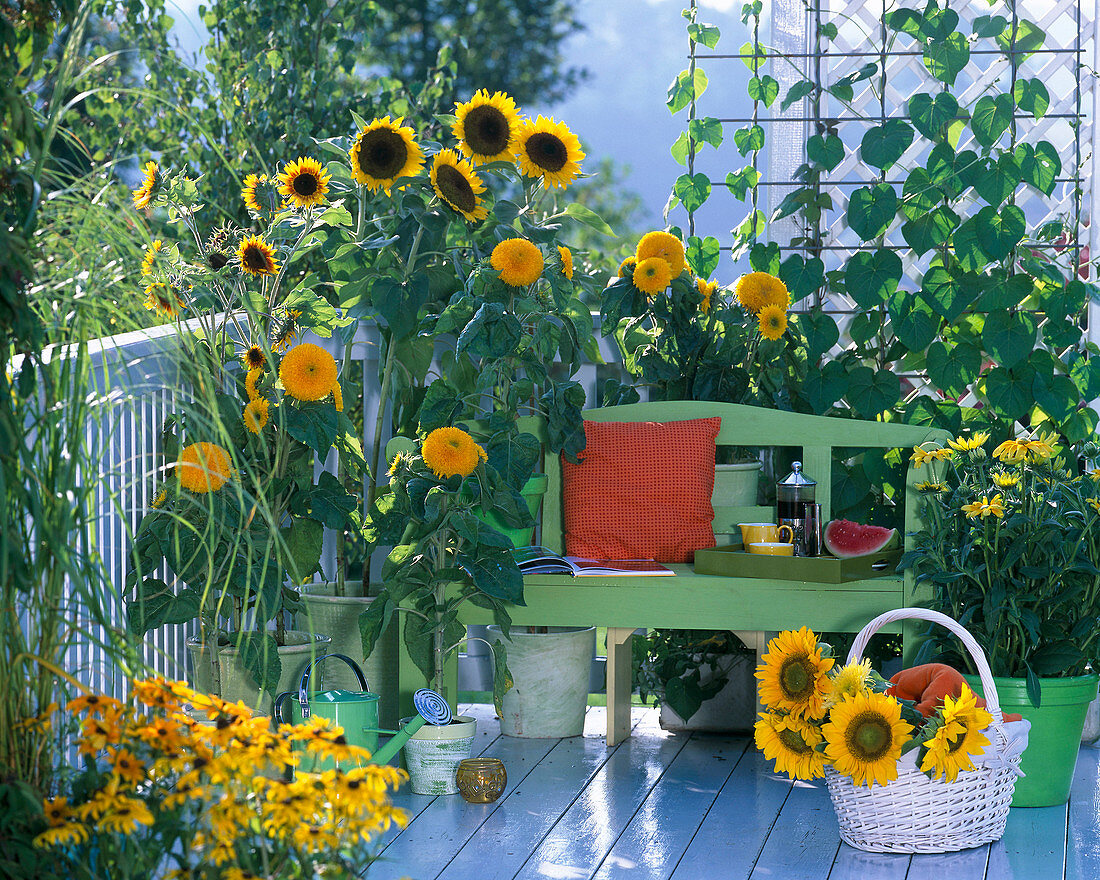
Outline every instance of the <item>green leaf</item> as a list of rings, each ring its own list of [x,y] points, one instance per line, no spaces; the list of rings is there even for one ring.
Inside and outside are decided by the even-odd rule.
[[[958,116],[959,108],[957,100],[949,92],[941,92],[933,96],[925,93],[917,93],[909,99],[908,108],[913,126],[926,138],[936,141],[943,139],[946,126]]]
[[[747,41],[741,46],[738,54],[745,65],[751,72],[763,65],[767,58],[767,53],[764,47],[759,44],[754,45],[752,41]]]
[[[1014,87],[1013,98],[1020,109],[1033,115],[1035,119],[1041,119],[1046,113],[1050,105],[1050,98],[1048,90],[1040,78],[1018,79]]]
[[[1015,40],[1013,41],[1010,27],[996,37],[997,45],[1007,54],[1014,51],[1018,65],[1029,57],[1031,53],[1041,48],[1045,40],[1045,33],[1035,24],[1022,18],[1017,25]]]
[[[1041,141],[1033,149],[1024,143],[1016,148],[1015,157],[1020,167],[1023,180],[1048,196],[1053,193],[1057,176],[1061,173],[1062,167],[1061,159],[1053,145],[1046,141]]]
[[[523,328],[516,316],[506,311],[502,304],[493,302],[484,302],[458,338],[456,348],[459,353],[468,352],[471,356],[492,359],[502,358],[516,353],[523,338]]]
[[[584,205],[577,202],[570,202],[565,208],[564,213],[568,216],[595,230],[605,236],[614,238],[618,235],[599,214]]]
[[[873,127],[866,132],[861,143],[861,157],[867,163],[879,169],[886,170],[893,166],[913,142],[914,138],[913,127],[903,120],[897,119],[889,119],[884,124]]]
[[[743,127],[734,132],[734,141],[740,154],[744,156],[753,151],[759,151],[764,147],[765,141],[765,134],[763,128],[759,125],[754,124],[750,127]]]
[[[1091,401],[1100,397],[1100,357],[1080,358],[1070,369],[1070,376],[1074,382],[1082,399]]]
[[[806,97],[814,91],[815,87],[814,83],[808,80],[802,80],[792,85],[780,105],[781,110],[787,110],[793,103]]]
[[[980,246],[978,234],[981,222],[976,215],[963,222],[955,232],[952,238],[952,243],[956,257],[964,270],[969,271],[976,271],[984,267],[990,260]]]
[[[1035,401],[1043,411],[1056,422],[1063,422],[1077,409],[1080,399],[1077,387],[1070,377],[1061,374],[1049,375],[1037,370],[1033,383],[1032,392]]]
[[[862,309],[870,309],[882,304],[896,291],[902,277],[903,267],[901,259],[894,251],[884,248],[880,248],[874,251],[860,251],[853,255],[847,262],[844,275],[846,291]]]
[[[935,386],[949,396],[956,397],[961,396],[978,376],[981,366],[981,352],[977,346],[964,342],[949,348],[942,342],[937,340],[929,346],[926,357],[926,368],[928,376]]]
[[[847,386],[847,377],[841,363],[837,361],[828,361],[818,370],[811,370],[798,391],[811,407],[814,412],[824,413],[838,400],[843,397]],[[831,321],[836,326],[832,319],[825,315]]]
[[[720,244],[717,238],[710,236],[701,239],[697,236],[689,236],[685,248],[685,257],[693,272],[701,278],[708,279],[713,273],[718,265],[720,257]]]
[[[911,352],[924,351],[936,337],[940,324],[940,319],[923,299],[903,291],[898,291],[888,300],[888,306],[894,334]]]
[[[880,183],[870,187],[862,187],[855,190],[850,198],[846,214],[848,224],[860,237],[864,242],[876,238],[887,230],[896,215],[898,200],[893,187],[885,183]]]
[[[998,15],[996,16],[980,16],[975,18],[973,22],[973,32],[975,36],[982,38],[996,37],[1003,33],[1008,23],[1004,17]]]
[[[817,310],[809,312],[791,314],[791,320],[807,341],[807,353],[809,360],[814,361],[835,346],[839,340],[839,329],[833,316],[821,310]]]
[[[160,626],[183,624],[198,619],[202,604],[202,594],[191,588],[182,589],[177,595],[164,581],[157,578],[147,578],[137,584],[135,597],[127,603],[127,620],[130,631],[140,636]]]
[[[507,664],[507,650],[499,639],[493,643],[494,669],[494,685],[493,692],[495,709],[499,717],[503,717],[503,695],[514,687],[514,681]],[[508,635],[507,629],[502,627],[506,636]]]
[[[704,117],[698,119],[694,119],[689,122],[689,136],[697,143],[706,143],[716,148],[720,146],[723,141],[723,129],[722,124],[719,120],[712,117]]]
[[[259,685],[270,694],[274,695],[278,687],[278,683],[281,672],[281,662],[274,637],[268,632],[246,631],[238,634],[236,643],[241,661],[255,683]]]
[[[419,308],[427,301],[430,292],[430,288],[425,277],[418,277],[404,285],[390,277],[380,277],[374,281],[370,289],[371,302],[396,337],[401,338],[407,337],[416,331]]]
[[[781,251],[777,242],[760,243],[753,244],[749,254],[750,264],[753,271],[767,272],[774,275],[778,275],[781,259]]]
[[[720,29],[714,25],[692,22],[688,27],[688,37],[694,42],[702,45],[711,50],[715,49],[720,38],[721,34]]]
[[[709,197],[711,192],[711,183],[709,177],[705,174],[700,172],[693,175],[683,174],[676,180],[673,189],[673,193],[683,204],[687,211],[693,212],[703,205]]]
[[[874,370],[866,366],[858,366],[848,374],[848,387],[846,398],[863,418],[873,418],[894,405],[901,397],[900,378],[890,370]]]
[[[338,415],[333,404],[325,402],[305,402],[297,404],[289,403],[286,397],[279,409],[282,425],[290,436],[310,447],[323,459],[332,447],[339,432]]]
[[[1012,313],[1004,310],[987,314],[982,332],[982,344],[986,352],[993,356],[1002,366],[1011,368],[1025,360],[1034,348],[1036,324],[1034,316],[1024,312]]]
[[[1001,154],[995,163],[990,157],[982,161],[974,183],[974,188],[995,209],[1013,194],[1021,179],[1021,169],[1013,154],[1007,153]]]
[[[991,206],[981,209],[975,217],[978,222],[977,231],[978,241],[981,248],[992,260],[999,261],[1005,259],[1022,239],[1026,230],[1026,221],[1022,209],[1015,205],[1007,205],[998,210]]]
[[[343,530],[355,522],[359,499],[355,494],[348,492],[334,475],[326,471],[321,473],[316,486],[303,499],[303,495],[296,496],[293,512],[310,518],[332,529]],[[309,507],[308,514],[304,508],[308,500]]]
[[[923,29],[925,20],[923,15],[919,11],[904,7],[890,12],[886,15],[885,22],[890,29],[902,32],[916,38],[924,39]]]
[[[779,94],[779,83],[773,78],[766,74],[762,77],[752,77],[749,81],[747,89],[749,97],[754,101],[760,101],[769,108]]]
[[[697,100],[707,88],[707,77],[701,68],[696,68],[693,76],[690,70],[684,70],[679,73],[668,90],[667,105],[672,113],[676,113],[688,106],[693,100]]]
[[[755,188],[760,179],[760,173],[754,168],[748,166],[737,172],[728,172],[726,177],[725,182],[731,193],[738,200],[745,201],[749,190]]]
[[[829,133],[826,137],[815,134],[808,139],[806,147],[808,159],[830,171],[837,167],[844,158],[845,152],[843,143],[837,135]]]
[[[901,230],[902,236],[920,257],[928,251],[942,246],[950,237],[959,224],[959,217],[949,207],[941,206],[934,210],[904,224]]]
[[[906,178],[902,192],[901,209],[903,214],[910,220],[915,220],[926,215],[938,205],[944,198],[944,193],[931,180],[931,176],[926,169],[918,167],[911,170]]]
[[[1032,292],[1035,284],[1027,274],[1007,275],[1004,270],[999,269],[978,278],[984,291],[976,304],[977,311],[989,312],[1018,307]]]
[[[954,85],[957,76],[969,62],[970,54],[969,44],[962,34],[955,32],[948,35],[946,39],[926,45],[923,54],[924,63],[932,76],[950,86]]]
[[[980,291],[979,286],[964,283],[942,266],[933,266],[922,279],[921,296],[949,324],[953,323],[966,309]]]
[[[1085,659],[1078,645],[1067,640],[1063,640],[1044,644],[1030,655],[1029,666],[1039,676],[1061,676]]]
[[[460,567],[469,574],[473,583],[483,592],[497,599],[519,605],[524,605],[523,596],[523,578],[510,551],[506,549],[484,549],[475,556],[464,552],[458,553],[457,562]]]
[[[294,520],[291,526],[280,527],[280,532],[290,558],[287,572],[295,583],[300,583],[319,570],[324,528],[320,522],[308,518],[300,517]]]
[[[985,395],[995,413],[1005,419],[1012,420],[1024,417],[1030,410],[1034,402],[1032,396],[1033,371],[1029,369],[1023,374],[1001,367],[996,367],[989,372],[985,379]]]
[[[691,147],[691,141],[686,132],[681,132],[673,144],[670,149],[670,153],[676,162],[681,165],[686,165]]]
[[[1008,129],[1011,124],[1015,107],[1012,96],[1004,93],[994,96],[985,95],[977,100],[972,113],[970,125],[976,140],[985,147],[991,147]]]
[[[824,285],[824,264],[822,260],[816,257],[806,260],[799,254],[791,254],[781,265],[779,271],[779,277],[787,287],[793,304],[811,295]]]

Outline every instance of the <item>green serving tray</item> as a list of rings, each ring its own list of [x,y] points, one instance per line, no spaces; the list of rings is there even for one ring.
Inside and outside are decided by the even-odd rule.
[[[890,550],[859,557],[842,559],[830,556],[810,557],[790,557],[753,554],[744,551],[741,543],[708,549],[696,550],[694,556],[694,571],[699,574],[773,579],[819,583],[841,583],[878,577],[893,576],[902,555],[902,549]]]

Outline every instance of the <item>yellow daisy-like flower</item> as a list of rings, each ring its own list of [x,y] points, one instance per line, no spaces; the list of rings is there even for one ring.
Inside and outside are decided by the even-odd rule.
[[[1019,475],[1002,472],[995,472],[991,475],[994,483],[998,488],[1006,489],[1013,488],[1019,484],[1020,480]]]
[[[513,99],[503,92],[490,93],[484,89],[476,92],[468,102],[455,104],[456,121],[452,130],[463,154],[478,163],[498,161],[509,161],[514,158],[516,141],[520,125],[520,115]]]
[[[144,167],[144,177],[140,187],[132,191],[133,204],[136,208],[141,209],[148,208],[166,181],[156,162],[150,161]]]
[[[160,509],[167,500],[168,494],[166,489],[162,489],[155,497],[151,505],[152,509]]]
[[[763,307],[758,314],[758,328],[761,335],[772,341],[778,340],[786,331],[788,323],[786,310],[778,305],[770,304]]]
[[[980,448],[988,441],[990,435],[989,432],[980,432],[970,437],[966,437],[960,436],[954,440],[948,441],[948,446],[953,449],[960,452],[965,452]]]
[[[258,397],[247,404],[243,412],[243,420],[246,428],[251,434],[260,435],[263,429],[269,423],[269,409],[270,403],[266,398]]]
[[[950,490],[948,485],[942,482],[924,481],[915,485],[915,488],[922,493],[944,493]]]
[[[637,262],[637,258],[632,256],[624,259],[620,264],[617,273],[618,277],[623,278],[632,278]]]
[[[337,367],[333,356],[318,345],[311,343],[303,343],[290,350],[283,358],[279,367],[279,377],[288,395],[300,401],[317,401],[329,395],[337,381]]]
[[[556,246],[561,260],[562,272],[568,280],[573,280],[574,268],[573,258],[571,252],[567,247],[561,246]]]
[[[70,814],[67,798],[61,797],[56,797],[54,798],[45,800],[43,804],[43,811],[46,819],[51,827],[58,827],[66,823]]]
[[[829,719],[822,729],[826,742],[825,755],[839,773],[849,776],[857,786],[866,784],[869,788],[876,783],[884,785],[898,777],[897,765],[901,750],[910,737],[912,726],[901,720],[901,706],[896,700],[883,694],[865,693],[841,702],[831,710]]]
[[[242,241],[237,250],[237,255],[242,271],[253,276],[275,275],[278,271],[279,266],[275,259],[275,251],[261,237],[253,235],[247,237]]]
[[[869,693],[871,689],[872,673],[870,660],[865,659],[847,665],[832,673],[832,692],[826,700],[828,705],[835,705],[845,699],[852,698],[858,694]]]
[[[650,258],[660,258],[668,264],[670,271],[670,277],[674,279],[682,273],[686,265],[685,253],[683,244],[679,238],[668,232],[658,230],[647,233],[642,237],[636,249],[635,258],[639,264]]]
[[[79,823],[72,822],[48,829],[33,839],[33,846],[40,848],[45,848],[60,845],[71,845],[87,841],[90,833],[88,826]]]
[[[1094,511],[1100,514],[1100,499],[1090,498],[1086,499],[1086,503],[1095,510]]]
[[[980,502],[976,501],[962,506],[961,510],[969,518],[985,518],[991,516],[1002,518],[1004,514],[1003,496],[998,493],[991,499],[984,495]]]
[[[326,824],[301,824],[294,829],[292,837],[295,844],[311,852],[317,852],[323,850],[335,848],[339,842],[339,837],[336,830]]]
[[[258,389],[258,381],[264,372],[262,368],[253,368],[248,370],[245,380],[245,387],[247,396],[249,401],[255,401],[260,395]]]
[[[499,276],[507,285],[515,287],[525,287],[531,285],[541,276],[544,266],[544,258],[538,247],[530,241],[520,238],[511,238],[503,241],[496,245],[490,257],[490,265],[499,271]]]
[[[422,456],[425,463],[438,478],[443,479],[453,476],[467,477],[476,469],[480,461],[486,460],[486,454],[483,448],[466,432],[459,428],[451,426],[437,429],[428,434],[422,445]]]
[[[814,748],[824,740],[821,732],[815,724],[794,717],[769,712],[760,714],[760,720],[755,723],[754,735],[756,744],[763,752],[766,759],[775,761],[776,770],[799,780],[810,780],[824,777],[825,755]]]
[[[288,163],[283,171],[276,176],[280,184],[279,194],[298,208],[307,208],[323,203],[329,189],[328,184],[331,176],[321,164],[313,158],[299,157],[297,161]]]
[[[262,216],[272,214],[279,208],[281,201],[276,181],[270,180],[266,174],[258,174],[254,173],[246,176],[241,192],[241,196],[249,212],[255,216]]]
[[[252,345],[242,354],[242,362],[247,370],[262,370],[266,364],[266,356],[263,349],[258,345]]]
[[[459,156],[453,149],[442,150],[434,157],[430,173],[431,184],[437,196],[450,207],[472,223],[486,218],[489,212],[482,204],[481,193],[485,192],[485,186],[469,161]]]
[[[132,834],[141,826],[151,826],[154,822],[154,817],[143,800],[127,797],[121,799],[110,808],[97,822],[98,828],[105,831],[124,834]]]
[[[667,289],[671,282],[672,274],[668,262],[659,257],[651,257],[637,262],[633,272],[632,282],[635,287],[651,298]]]
[[[580,163],[585,157],[578,138],[572,133],[564,122],[555,122],[553,118],[547,119],[539,115],[535,121],[527,120],[523,121],[517,134],[516,146],[517,164],[524,175],[530,177],[541,177],[544,185],[549,188],[565,188],[580,175]]]
[[[926,450],[921,447],[914,447],[911,457],[911,461],[915,467],[921,467],[932,461],[944,461],[952,457],[954,453],[953,450],[940,448],[931,450]]]
[[[231,866],[222,871],[221,880],[260,880],[260,876],[236,866]]]
[[[111,768],[118,777],[129,784],[136,786],[146,778],[146,765],[131,752],[124,748],[109,748],[107,753]]]
[[[1007,463],[1015,463],[1025,460],[1028,441],[1019,441],[1012,439],[1003,442],[997,446],[993,453],[994,458],[996,458]]]
[[[349,154],[351,170],[355,181],[373,192],[383,189],[389,196],[392,185],[397,179],[417,175],[423,166],[424,161],[422,149],[416,142],[414,129],[402,125],[403,117],[397,117],[393,121],[387,116],[373,121],[361,129]]]
[[[785,284],[778,278],[766,272],[752,272],[741,277],[736,284],[735,293],[742,307],[757,315],[765,306],[776,305],[786,310],[790,304],[789,293]]]
[[[976,705],[976,695],[964,682],[959,699],[946,695],[944,702],[942,726],[938,727],[932,739],[924,741],[927,750],[921,763],[921,771],[931,772],[933,779],[941,775],[947,783],[955,781],[960,771],[975,769],[971,756],[981,753],[990,742],[983,732],[992,722],[992,714]]]
[[[759,692],[761,702],[770,710],[788,713],[794,717],[812,719],[821,718],[825,712],[825,700],[833,686],[827,674],[836,662],[831,658],[824,658],[815,634],[806,627],[796,631],[784,631],[770,641],[766,652],[754,676],[760,681]]]
[[[175,469],[178,480],[183,488],[196,493],[206,493],[220,490],[232,477],[233,471],[229,455],[225,449],[217,444],[206,442],[200,442],[189,445],[182,450]]]
[[[168,319],[174,319],[188,306],[177,288],[169,284],[157,281],[147,285],[144,290],[146,297],[144,305],[147,310],[152,311]]]
[[[144,256],[141,266],[141,275],[146,276],[151,274],[158,269],[158,265],[163,259],[162,248],[163,250],[163,242],[160,238],[151,243]]]
[[[1034,463],[1047,460],[1054,456],[1054,448],[1057,444],[1058,438],[1056,434],[1052,432],[1048,432],[1030,440],[1027,445],[1026,452],[1027,458],[1029,462]]]
[[[1088,471],[1086,475],[1091,479],[1095,481],[1100,481],[1100,468],[1095,468]]]
[[[697,288],[702,297],[702,301],[700,304],[700,312],[705,315],[709,313],[712,305],[712,299],[717,289],[717,281],[708,282],[702,278],[697,278],[696,283]]]
[[[121,710],[122,704],[119,700],[102,694],[94,693],[87,693],[68,701],[66,708],[71,714],[80,714],[85,713],[91,716],[103,717],[114,714]]]

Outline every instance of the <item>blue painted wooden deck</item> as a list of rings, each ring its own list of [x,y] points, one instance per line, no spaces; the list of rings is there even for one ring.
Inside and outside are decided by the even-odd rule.
[[[523,740],[501,736],[490,706],[462,707],[480,720],[474,753],[501,758],[509,775],[503,798],[493,805],[468,805],[458,796],[432,798],[399,791],[394,801],[411,815],[407,829],[383,837],[380,857],[366,873],[367,880],[503,880],[516,877],[525,880],[831,880],[1100,880],[1100,750],[1086,746],[1080,751],[1072,796],[1067,807],[1011,810],[1004,839],[991,845],[954,854],[913,856],[870,854],[842,845],[825,784],[794,783],[773,773],[748,738],[666,733],[659,728],[656,709],[634,709],[632,738],[609,750],[604,742],[605,709],[590,708],[584,737],[559,740]]]

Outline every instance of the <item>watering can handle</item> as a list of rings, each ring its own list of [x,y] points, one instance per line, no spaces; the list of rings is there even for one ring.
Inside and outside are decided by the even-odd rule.
[[[303,720],[310,717],[310,711],[307,692],[310,673],[316,664],[328,659],[337,658],[346,662],[355,674],[363,692],[369,692],[369,687],[365,675],[357,663],[351,658],[345,655],[337,653],[332,653],[316,658],[308,664],[302,676],[298,694],[301,712]]]

